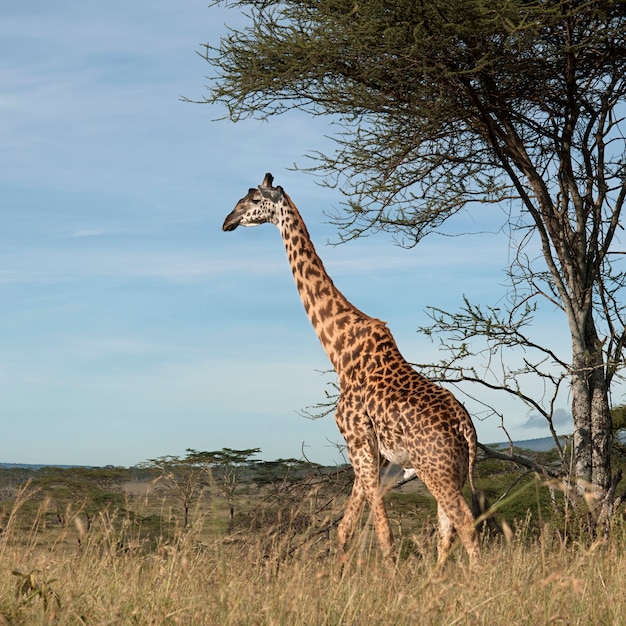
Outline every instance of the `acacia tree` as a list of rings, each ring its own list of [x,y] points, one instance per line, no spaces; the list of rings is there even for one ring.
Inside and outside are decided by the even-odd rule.
[[[183,458],[173,455],[168,455],[148,460],[138,465],[143,469],[154,470],[157,474],[154,482],[161,485],[173,493],[180,502],[183,510],[183,528],[187,528],[189,523],[189,510],[195,500],[200,497],[204,488],[209,484],[206,468],[189,450],[187,455]]]
[[[124,468],[106,467],[72,467],[68,468],[50,467],[44,467],[34,473],[34,486],[42,490],[54,503],[58,522],[64,527],[78,514],[82,513],[87,521],[87,532],[89,531],[95,514],[111,506],[120,506],[124,501],[119,487],[129,478]]]
[[[508,327],[533,345],[523,329],[537,300],[543,298],[563,312],[571,338],[571,354],[560,359],[546,346],[539,346],[548,362],[562,368],[569,380],[574,429],[574,477],[606,491],[611,483],[610,446],[610,388],[624,360],[624,320],[620,306],[625,276],[617,255],[619,224],[626,194],[623,123],[620,113],[626,91],[626,3],[613,1],[559,0],[373,0],[364,3],[351,0],[233,0],[227,5],[245,10],[251,19],[241,30],[231,29],[216,46],[206,45],[206,58],[215,71],[206,102],[225,104],[233,121],[250,116],[266,117],[297,108],[313,115],[331,115],[338,126],[336,150],[330,154],[316,154],[315,168],[350,196],[336,218],[342,241],[381,230],[393,233],[404,245],[413,245],[462,209],[471,210],[473,203],[508,203],[518,253],[509,269],[510,289],[507,309],[496,317],[502,333],[492,335],[493,311],[482,317],[469,307],[476,334],[514,343]]]
[[[250,469],[251,464],[256,464],[251,458],[260,453],[262,449],[256,448],[238,450],[227,448],[217,451],[198,451],[191,449],[187,450],[187,460],[205,469],[212,485],[214,485],[222,496],[227,501],[229,508],[229,532],[234,525],[235,503],[237,492],[246,471]]]

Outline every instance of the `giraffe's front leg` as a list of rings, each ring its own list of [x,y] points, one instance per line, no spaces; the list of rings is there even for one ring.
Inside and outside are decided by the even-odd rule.
[[[359,480],[355,477],[351,493],[342,519],[338,527],[338,547],[340,552],[344,555],[347,546],[353,535],[358,522],[362,513],[366,498],[365,493],[361,485]]]
[[[387,557],[391,555],[393,546],[393,536],[390,525],[380,486],[379,464],[377,455],[371,462],[368,458],[365,464],[360,467],[358,471],[355,466],[355,473],[358,473],[364,484],[365,495],[370,506],[378,540],[384,555]]]
[[[370,507],[378,540],[385,556],[389,556],[392,550],[393,542],[393,537],[382,494],[379,487],[379,471],[377,462],[370,463],[364,460],[355,460],[352,461],[355,477],[352,491],[348,501],[343,518],[338,526],[338,549],[344,556],[348,544],[352,537],[362,513],[366,499]]]
[[[366,499],[370,506],[378,539],[385,556],[391,553],[393,540],[391,529],[379,486],[380,478],[380,458],[377,439],[370,420],[359,399],[359,395],[348,385],[342,392],[335,415],[338,427],[347,444],[348,454],[355,476],[353,488],[344,517],[340,525],[338,535],[340,549],[344,549],[354,530]]]
[[[355,475],[355,485],[358,484],[362,500],[366,499],[369,504],[378,540],[384,555],[389,556],[392,550],[393,537],[380,486],[380,458],[375,435],[370,428],[364,428],[358,435],[357,440],[364,445],[348,447],[349,454]]]

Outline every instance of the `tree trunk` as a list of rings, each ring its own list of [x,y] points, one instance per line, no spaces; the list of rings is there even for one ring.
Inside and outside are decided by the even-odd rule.
[[[597,360],[600,361],[592,371],[591,376],[591,396],[590,415],[592,450],[592,484],[602,488],[605,493],[611,485],[611,418],[606,381],[604,375],[604,364],[602,360],[602,353],[598,352]]]
[[[585,373],[585,363],[584,354],[578,357],[574,356],[571,389],[572,395],[571,402],[574,427],[573,438],[573,451],[574,475],[576,480],[591,483],[592,477],[592,439],[589,389]]]
[[[603,352],[595,331],[595,327],[592,321],[587,324],[587,330],[584,334],[584,346],[574,339],[573,343],[572,398],[572,412],[574,423],[574,472],[580,488],[585,488],[585,482],[605,492],[609,489],[611,481],[611,463],[610,454],[611,432],[611,420]]]

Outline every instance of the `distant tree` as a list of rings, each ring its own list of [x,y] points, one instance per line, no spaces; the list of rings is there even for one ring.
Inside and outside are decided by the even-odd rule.
[[[76,467],[69,468],[45,467],[36,472],[33,484],[49,497],[54,504],[58,522],[65,527],[72,518],[79,513],[83,514],[87,521],[87,532],[90,528],[93,518],[96,513],[112,505],[121,505],[120,487],[127,479],[126,471],[122,468],[98,468]]]
[[[310,462],[300,459],[288,458],[290,459],[279,459],[271,461],[260,461],[256,463],[254,469],[254,480],[259,486],[283,483],[287,481],[292,482],[298,481],[307,475],[314,469],[320,466]]]
[[[35,470],[29,468],[15,467],[8,468],[0,468],[0,498],[5,499],[10,499],[19,488],[30,480],[32,480],[35,474]]]
[[[203,466],[209,475],[211,482],[228,503],[229,509],[229,532],[234,524],[235,502],[238,488],[246,471],[249,471],[253,456],[261,452],[260,448],[238,450],[227,448],[218,451],[202,452],[191,449],[187,450],[189,460]]]
[[[217,46],[206,46],[206,58],[216,72],[206,102],[225,104],[233,121],[251,116],[266,117],[295,109],[315,115],[331,115],[338,128],[336,152],[317,156],[316,169],[344,190],[350,199],[335,218],[343,241],[381,230],[393,233],[400,243],[410,246],[474,203],[497,204],[508,213],[500,227],[511,235],[511,264],[508,270],[508,297],[498,306],[480,308],[470,303],[459,313],[436,316],[433,332],[458,333],[452,355],[436,370],[442,379],[479,382],[485,377],[465,358],[474,354],[472,341],[489,342],[486,358],[502,356],[512,347],[538,349],[539,357],[526,369],[552,385],[568,379],[574,425],[574,478],[580,486],[590,483],[607,495],[612,482],[610,390],[624,364],[626,328],[623,304],[626,280],[619,234],[626,195],[624,105],[626,93],[626,3],[609,0],[423,0],[372,1],[334,0],[229,0],[226,4],[250,16],[243,29],[231,29]],[[538,301],[561,312],[570,337],[571,354],[560,357],[548,338],[540,342],[529,333],[532,314]],[[548,418],[552,406],[525,395]],[[495,386],[514,394],[516,381],[509,379]]]
[[[183,458],[172,455],[167,455],[145,461],[138,466],[142,469],[154,470],[157,474],[155,482],[161,485],[173,494],[181,502],[183,513],[182,523],[183,528],[187,528],[189,523],[189,510],[194,501],[199,497],[203,489],[210,483],[205,466],[189,455]]]

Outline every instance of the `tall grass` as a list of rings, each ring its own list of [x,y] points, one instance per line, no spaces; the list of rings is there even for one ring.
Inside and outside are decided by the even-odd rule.
[[[286,550],[280,535],[258,532],[206,540],[206,527],[215,522],[197,515],[191,529],[177,529],[150,542],[132,516],[102,513],[87,533],[78,514],[72,524],[54,532],[45,528],[45,500],[40,504],[27,527],[20,524],[20,513],[32,496],[27,487],[19,494],[14,507],[0,524],[0,624],[22,625],[53,624],[60,626],[86,624],[190,625],[213,624],[258,625],[403,625],[504,624],[511,625],[564,624],[626,624],[626,527],[617,523],[609,541],[588,546],[574,543],[565,545],[547,525],[538,536],[520,523],[509,545],[498,539],[486,543],[479,567],[469,571],[465,554],[458,548],[442,571],[436,568],[434,539],[426,532],[409,537],[394,563],[383,561],[370,531],[365,527],[346,562],[339,563],[333,549],[333,536],[315,535],[315,540],[301,542],[296,549]]]

